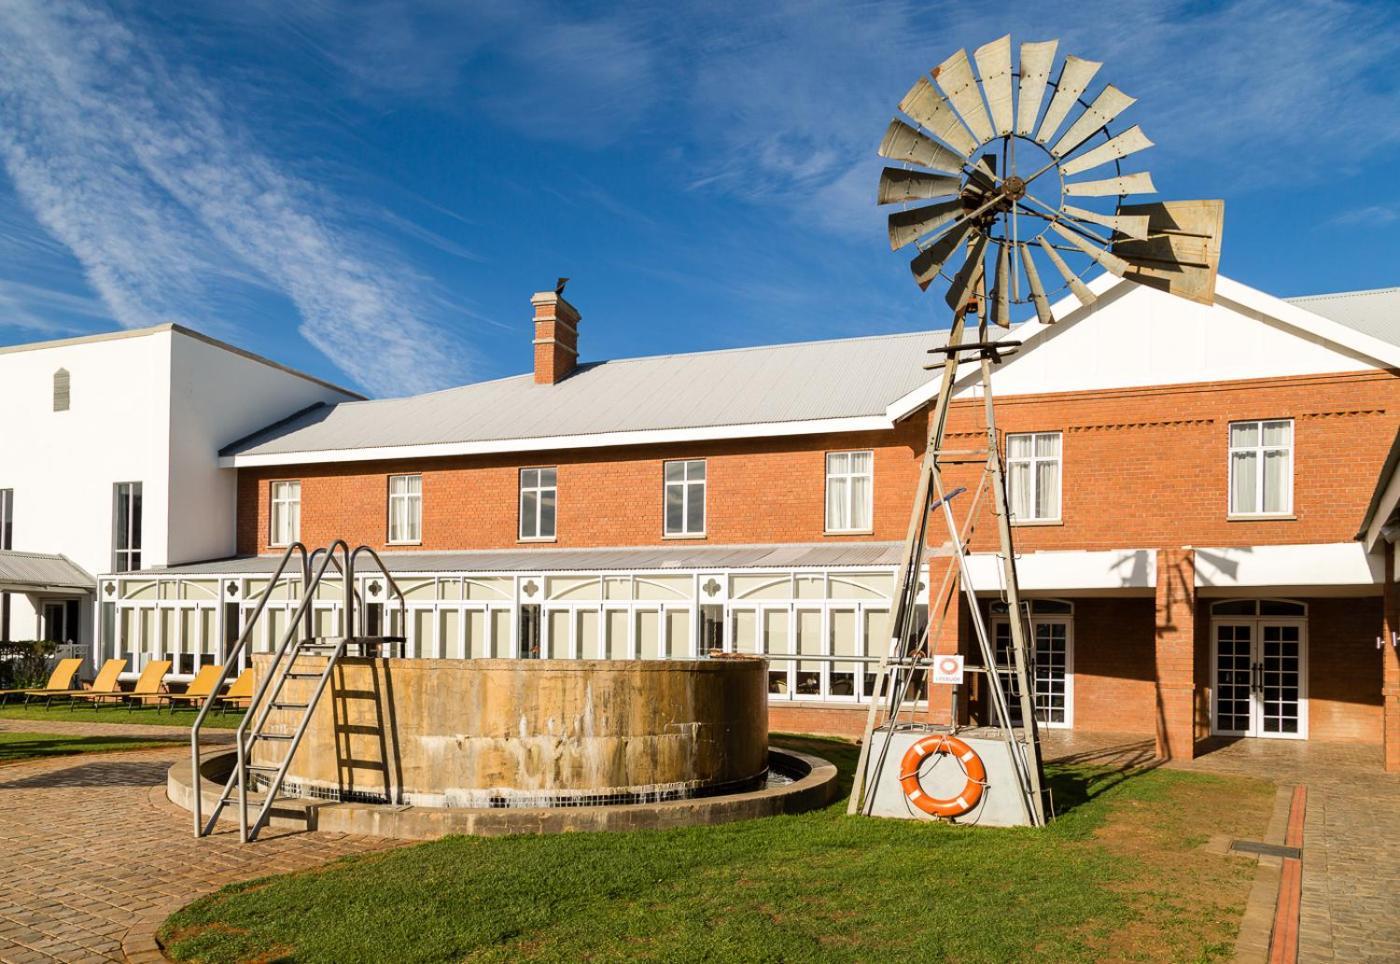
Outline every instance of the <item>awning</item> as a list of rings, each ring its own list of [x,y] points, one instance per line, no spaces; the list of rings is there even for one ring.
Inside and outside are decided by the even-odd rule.
[[[89,593],[95,591],[96,583],[94,578],[64,555],[0,550],[0,591],[27,593]]]

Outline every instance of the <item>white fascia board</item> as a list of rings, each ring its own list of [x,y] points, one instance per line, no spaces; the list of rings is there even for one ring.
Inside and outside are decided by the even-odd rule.
[[[1329,343],[1380,363],[1379,367],[1400,368],[1400,346],[1396,346],[1293,304],[1223,276],[1218,276],[1216,291],[1217,299],[1223,299],[1272,318],[1302,337],[1315,342]]]
[[[1364,546],[1368,552],[1373,551],[1381,538],[1381,531],[1400,503],[1400,469],[1396,469],[1389,478],[1366,532],[1364,534]]]
[[[1113,549],[1109,550],[1058,550],[1023,553],[1017,556],[1017,573],[1020,589],[1025,592],[1084,593],[1127,593],[1137,595],[1156,592],[1156,549]],[[968,556],[969,579],[977,593],[1001,593],[1005,591],[1001,560],[996,553],[973,553]]]
[[[837,418],[678,429],[614,432],[563,436],[423,444],[225,456],[218,461],[221,467],[229,468],[364,461],[543,451],[823,434],[892,430],[895,424],[883,415]]]
[[[1195,548],[1195,585],[1200,589],[1251,589],[1273,587],[1366,587],[1381,584],[1383,560],[1369,554],[1359,541],[1345,543],[1204,548]]]
[[[1034,319],[1022,323],[1015,328],[1015,338],[1022,343],[1017,350],[1018,356],[1032,349],[1037,341],[1069,319],[1072,314],[1084,307],[1076,296],[1069,293],[1051,306],[1052,315],[1057,319],[1056,325],[1045,325]],[[893,422],[901,421],[937,397],[942,377],[935,377],[890,403],[886,410],[886,416]],[[1088,282],[1089,289],[1100,298],[1116,286],[1130,283],[1106,272]],[[971,373],[959,380],[955,395],[980,379],[980,371],[974,368]],[[941,374],[941,367],[934,372]]]

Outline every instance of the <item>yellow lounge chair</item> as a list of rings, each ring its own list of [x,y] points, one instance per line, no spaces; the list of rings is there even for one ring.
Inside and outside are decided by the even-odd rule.
[[[81,658],[64,658],[57,663],[44,687],[34,687],[6,690],[0,690],[0,704],[6,702],[10,696],[26,696],[26,703],[32,695],[41,695],[47,692],[60,692],[72,689],[74,678],[83,661]]]
[[[66,697],[71,701],[76,697],[88,697],[94,694],[114,694],[119,692],[119,676],[126,664],[125,657],[106,660],[89,689],[72,689],[60,691],[48,691],[35,695],[46,698],[46,707],[51,706],[53,698]]]
[[[231,706],[240,709],[247,709],[251,701],[254,689],[254,682],[253,669],[248,666],[237,678],[225,693],[218,697],[221,715]]]
[[[99,702],[108,699],[126,701],[129,711],[137,706],[144,706],[148,700],[157,702],[165,695],[161,689],[164,684],[164,678],[170,670],[173,661],[167,660],[153,660],[143,669],[132,691],[128,692],[120,692],[114,695],[98,695],[93,698]]]
[[[221,665],[206,665],[199,671],[183,693],[169,693],[159,695],[171,709],[172,715],[177,705],[196,706],[203,703],[212,693],[223,670]]]

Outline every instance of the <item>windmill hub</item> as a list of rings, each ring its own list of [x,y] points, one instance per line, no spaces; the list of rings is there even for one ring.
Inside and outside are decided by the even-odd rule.
[[[1012,175],[1003,182],[1002,189],[1002,193],[1007,199],[1015,201],[1022,199],[1026,194],[1026,182],[1020,176]]]

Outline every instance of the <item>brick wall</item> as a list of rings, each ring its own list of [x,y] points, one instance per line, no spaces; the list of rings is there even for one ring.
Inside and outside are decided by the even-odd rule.
[[[1382,735],[1381,653],[1374,644],[1382,623],[1382,600],[1378,597],[1365,599],[1343,598],[1316,598],[1309,601],[1309,738],[1321,741],[1380,743]]]
[[[1394,432],[1400,401],[1400,377],[1368,373],[1004,398],[997,403],[1001,431],[1063,431],[1063,525],[1016,527],[1018,550],[1239,545],[1347,541],[1354,535]],[[517,470],[522,464],[559,466],[558,547],[662,544],[662,460],[672,458],[708,458],[707,543],[903,539],[927,420],[910,418],[894,432],[573,451],[526,457],[508,455],[240,469],[238,527],[240,552],[267,551],[269,479],[302,480],[302,540],[320,544],[334,537],[385,547],[387,474],[418,471],[424,475],[424,549],[498,548],[517,545]],[[1267,521],[1227,521],[1227,433],[1231,419],[1295,418],[1294,519]],[[825,451],[866,448],[875,450],[874,528],[868,535],[824,536]],[[981,402],[960,402],[950,416],[948,448],[979,448],[983,438]],[[996,530],[989,515],[977,527],[976,549],[991,548]],[[976,486],[979,466],[952,466],[950,480]]]

